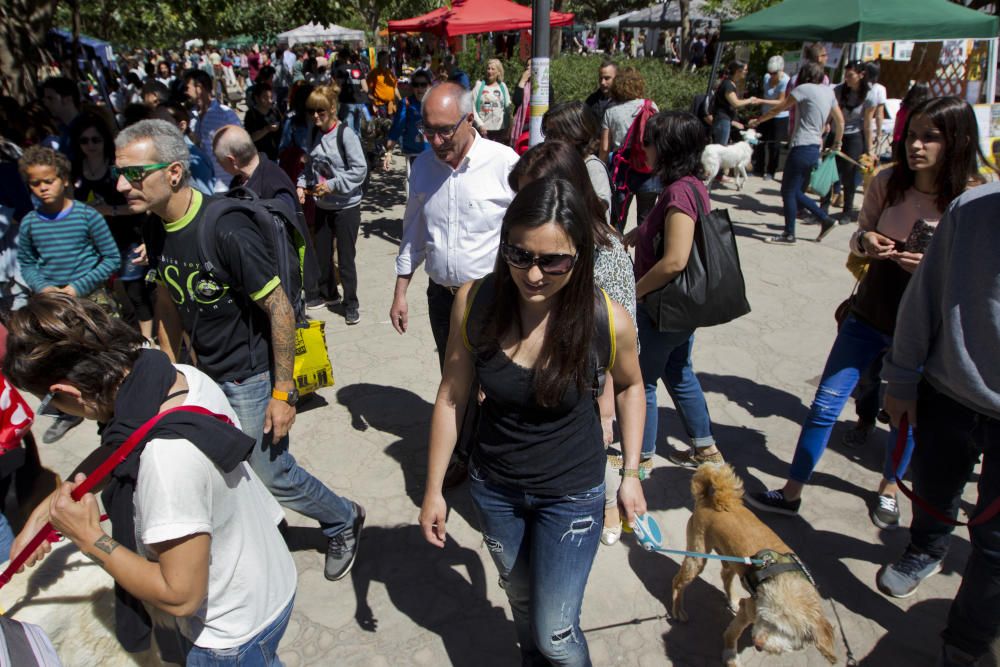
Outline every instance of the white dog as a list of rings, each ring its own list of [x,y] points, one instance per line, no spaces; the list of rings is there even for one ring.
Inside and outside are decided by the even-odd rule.
[[[710,187],[717,174],[723,169],[734,169],[736,173],[736,181],[737,189],[741,191],[743,182],[747,179],[746,167],[750,164],[753,148],[759,141],[759,133],[753,129],[740,131],[743,141],[726,146],[719,144],[710,144],[704,149],[701,160],[705,173],[705,184]]]

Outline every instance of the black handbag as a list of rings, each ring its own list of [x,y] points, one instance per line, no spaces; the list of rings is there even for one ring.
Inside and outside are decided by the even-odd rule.
[[[700,193],[693,184],[687,183],[695,200],[698,211],[691,254],[684,270],[665,286],[646,295],[643,305],[659,331],[684,331],[726,323],[750,312],[732,224],[727,210],[704,211]],[[661,257],[663,252],[662,238],[659,234],[656,241]]]

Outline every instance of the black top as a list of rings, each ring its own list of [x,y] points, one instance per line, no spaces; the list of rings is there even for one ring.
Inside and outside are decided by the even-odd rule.
[[[273,106],[265,113],[261,113],[255,106],[251,105],[246,112],[244,119],[244,128],[251,135],[271,125],[278,125],[277,129],[266,134],[261,139],[255,140],[254,144],[258,151],[265,154],[272,160],[278,160],[278,152],[281,135],[281,127],[283,120],[281,113]]]
[[[252,191],[261,199],[278,199],[284,202],[293,211],[300,212],[301,208],[296,195],[296,188],[285,171],[280,168],[278,164],[261,153],[259,157],[259,165],[245,182],[242,174],[233,178],[230,188],[245,187]]]
[[[73,193],[76,200],[86,203],[91,204],[101,200],[107,205],[120,207],[121,211],[126,211],[127,201],[123,194],[118,191],[108,169],[100,179],[92,180],[82,176],[75,180]],[[104,217],[120,252],[124,255],[129,246],[141,242],[141,228],[146,215],[120,215]]]
[[[339,104],[361,104],[367,101],[366,96],[361,86],[365,78],[364,73],[360,65],[342,64],[335,65],[333,72],[333,78],[340,87],[341,91],[338,98]]]
[[[599,122],[603,120],[603,115],[607,108],[611,105],[613,101],[610,95],[605,95],[599,89],[594,91],[591,95],[586,98],[585,103],[593,112]]]
[[[719,86],[715,94],[714,105],[714,115],[721,115],[729,117],[731,119],[736,117],[736,111],[726,98],[727,94],[731,92],[738,94],[737,86],[729,79],[725,79]]]
[[[218,253],[226,272],[233,277],[233,285],[220,285],[204,267],[199,256],[197,230],[209,199],[205,199],[192,218],[185,224],[178,222],[165,225],[159,220],[149,223],[144,231],[151,272],[155,280],[166,287],[180,314],[184,329],[191,337],[199,368],[217,382],[242,380],[270,369],[270,324],[265,312],[252,301],[271,292],[268,288],[279,288],[273,254],[255,225],[244,214],[234,213],[223,216],[217,222]]]

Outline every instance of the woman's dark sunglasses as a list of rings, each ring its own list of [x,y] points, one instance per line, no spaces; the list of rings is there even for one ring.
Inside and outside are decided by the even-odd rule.
[[[546,254],[537,256],[526,250],[501,242],[500,249],[501,255],[508,265],[521,270],[527,270],[536,264],[542,272],[549,275],[563,275],[572,270],[578,258],[578,254],[571,255],[567,254]]]

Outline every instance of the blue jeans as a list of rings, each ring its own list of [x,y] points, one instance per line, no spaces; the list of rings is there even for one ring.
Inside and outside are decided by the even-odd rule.
[[[471,494],[487,547],[499,572],[501,586],[505,589],[512,610],[523,666],[563,665],[577,667],[589,667],[591,663],[587,643],[578,622],[585,588],[598,546],[603,522],[605,482],[585,492],[561,497],[542,497],[494,484],[486,480],[484,472],[473,463],[469,469]]]
[[[799,206],[802,206],[821,220],[826,220],[829,216],[808,196],[803,191],[803,187],[809,180],[812,170],[816,165],[819,159],[819,145],[794,146],[789,152],[785,164],[781,184],[781,190],[785,223],[784,234],[795,236],[796,218]]]
[[[712,139],[714,144],[728,145],[730,139],[732,123],[732,119],[728,116],[720,114],[716,114],[713,121],[712,130]]]
[[[369,113],[365,104],[342,104],[339,108],[339,119],[347,124],[357,135],[361,136],[362,119],[369,120]]]
[[[15,538],[10,524],[6,516],[0,513],[0,563],[9,560],[11,549]]]
[[[814,399],[797,444],[789,475],[792,480],[806,484],[826,447],[833,427],[861,376],[881,353],[891,345],[892,338],[849,315],[839,331],[829,355]],[[893,482],[897,472],[892,460],[897,434],[896,429],[889,429],[882,477]],[[910,431],[897,474],[902,477],[905,473],[913,451],[913,435]]]
[[[658,429],[658,414],[656,393],[658,381],[662,379],[672,399],[683,426],[694,447],[705,448],[715,444],[708,408],[700,383],[693,370],[691,355],[693,344],[693,331],[675,332],[659,332],[644,308],[641,304],[637,310],[638,330],[641,351],[639,361],[645,387],[646,405],[646,414],[641,457],[648,458],[655,454]]]
[[[267,407],[271,399],[272,382],[269,372],[263,372],[239,382],[225,382],[219,384],[240,420],[243,432],[256,439],[256,443],[248,462],[265,486],[282,505],[318,521],[326,537],[332,537],[351,526],[354,519],[354,510],[351,502],[336,495],[321,482],[299,466],[289,451],[289,440],[287,436],[273,444],[270,433],[265,436],[263,430]]]
[[[283,667],[284,663],[278,658],[277,652],[278,646],[286,630],[294,603],[294,598],[276,619],[255,636],[240,646],[222,649],[215,649],[193,646],[187,654],[186,667],[227,667],[231,666],[248,667]]]

